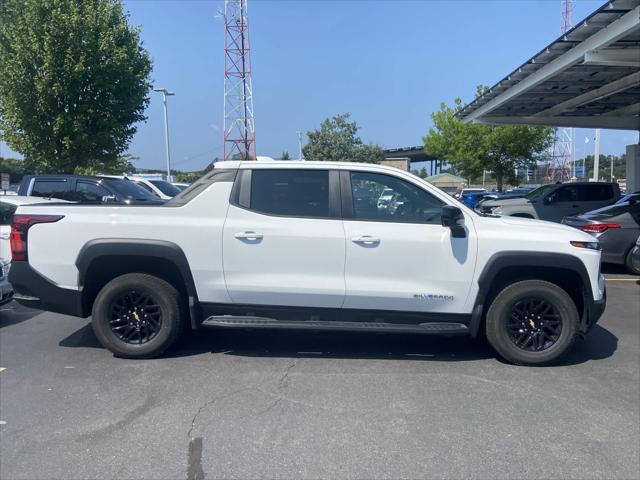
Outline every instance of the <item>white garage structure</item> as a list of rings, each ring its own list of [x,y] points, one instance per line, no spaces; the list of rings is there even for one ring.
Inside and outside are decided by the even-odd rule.
[[[495,85],[485,94],[466,106],[458,115],[467,122],[498,124],[526,124],[571,127],[640,130],[640,0],[612,0],[604,5],[575,27],[542,50]],[[640,146],[635,144],[627,146],[627,183],[629,191],[640,190]]]

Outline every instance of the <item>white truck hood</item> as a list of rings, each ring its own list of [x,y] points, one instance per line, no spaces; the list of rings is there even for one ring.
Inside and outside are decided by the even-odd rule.
[[[591,242],[596,241],[592,235],[572,227],[558,223],[534,219],[519,217],[503,216],[496,219],[504,225],[514,229],[520,227],[530,229],[534,235],[537,233],[547,235],[556,235],[559,237],[571,237],[571,240]]]

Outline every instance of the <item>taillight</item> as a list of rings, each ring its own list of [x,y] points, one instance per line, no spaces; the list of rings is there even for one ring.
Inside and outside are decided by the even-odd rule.
[[[580,226],[579,229],[589,233],[601,233],[609,229],[620,228],[622,227],[618,224],[610,223],[604,224],[591,224]]]
[[[26,215],[17,214],[13,216],[11,227],[10,241],[12,257],[12,261],[24,261],[28,260],[28,242],[27,244],[28,231],[31,226],[41,223],[51,223],[56,222],[65,217],[61,215]]]

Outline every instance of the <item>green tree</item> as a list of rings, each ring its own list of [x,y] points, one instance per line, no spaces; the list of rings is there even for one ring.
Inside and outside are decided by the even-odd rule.
[[[501,191],[504,181],[515,181],[515,168],[533,168],[545,155],[553,140],[555,130],[549,127],[520,125],[509,125],[499,126],[476,124],[466,124],[455,115],[464,107],[461,98],[456,98],[452,108],[442,103],[439,111],[432,113],[433,126],[423,139],[426,152],[448,162],[455,171],[468,178],[481,177],[484,170],[491,171],[495,177],[498,190]],[[480,86],[477,94],[482,94],[485,88]]]
[[[411,170],[411,173],[423,179],[427,177],[428,175],[425,167],[423,167],[419,170]]]
[[[611,176],[611,164],[612,160],[614,169],[613,174],[614,180],[626,178],[626,154],[622,154],[621,156],[611,155],[600,155],[599,160],[599,179],[601,180],[608,181]],[[594,160],[594,155],[588,155],[584,158],[576,160],[576,167],[579,168],[586,164],[586,172],[585,176],[588,178],[593,178]]]
[[[384,159],[384,151],[380,146],[373,144],[364,144],[357,134],[359,128],[355,121],[350,122],[350,113],[345,113],[324,120],[321,124],[319,130],[307,131],[308,142],[303,148],[303,153],[306,160],[313,161],[344,161],[368,163],[377,163]]]
[[[25,169],[24,161],[17,159],[13,159],[0,157],[0,173],[8,173],[10,176],[10,182],[13,184],[19,183],[24,175],[31,173]]]
[[[1,0],[0,5],[0,63],[2,70],[0,77],[0,139],[6,141],[12,149],[23,154],[26,168],[41,172],[108,171],[122,167],[123,154],[136,130],[135,123],[145,120],[144,111],[148,104],[149,80],[151,60],[141,43],[138,29],[130,27],[120,0]]]
[[[203,175],[203,172],[177,172],[175,176],[177,182],[184,183],[192,183],[194,182]]]
[[[283,160],[290,160],[290,154],[286,150],[282,152],[280,159]]]

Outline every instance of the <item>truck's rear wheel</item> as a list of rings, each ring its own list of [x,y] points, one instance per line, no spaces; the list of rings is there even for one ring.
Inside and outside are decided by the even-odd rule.
[[[521,365],[542,365],[552,362],[562,355],[572,344],[577,332],[579,317],[575,304],[569,295],[557,285],[542,280],[527,280],[515,283],[503,289],[497,296],[487,311],[486,330],[488,341],[501,356],[510,362]]]
[[[178,291],[166,281],[150,275],[134,273],[120,276],[107,283],[98,294],[93,306],[92,317],[92,325],[96,336],[103,346],[118,356],[129,358],[152,358],[160,355],[176,341],[182,329],[183,318]]]

